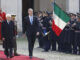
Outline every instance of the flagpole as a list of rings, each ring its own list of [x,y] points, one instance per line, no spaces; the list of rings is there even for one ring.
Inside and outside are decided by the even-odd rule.
[[[53,0],[54,2],[55,5],[56,0]]]
[[[57,0],[54,0],[54,4],[56,1]]]

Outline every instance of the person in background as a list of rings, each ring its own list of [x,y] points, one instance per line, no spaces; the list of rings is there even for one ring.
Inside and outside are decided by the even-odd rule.
[[[8,59],[9,57],[12,58],[13,56],[13,47],[14,47],[13,43],[13,39],[15,35],[14,29],[15,31],[14,26],[14,24],[11,20],[11,14],[6,14],[6,20],[2,22],[2,26],[1,30],[3,43],[4,52]]]
[[[43,35],[43,41],[44,39],[43,43],[44,47],[43,46],[44,50],[43,52],[48,52],[50,48],[50,45],[49,34],[47,34],[49,31],[50,24],[49,23],[49,16],[47,12],[43,12],[43,19],[42,17],[43,21],[42,23],[43,27],[42,25]]]
[[[71,22],[67,23],[66,27],[64,29],[64,33],[62,42],[63,44],[62,48],[62,52],[67,53],[72,53],[72,48],[71,44],[71,40],[70,36],[71,38],[72,26],[71,27],[69,23]]]
[[[73,44],[76,44],[76,54],[79,54],[80,56],[80,16],[78,16],[78,18],[75,24],[75,42],[74,40],[75,43]],[[77,48],[78,46],[78,50]]]
[[[0,10],[0,19],[5,20],[6,20],[6,13],[2,11],[1,7]]]
[[[40,10],[38,13],[38,17],[37,15],[39,23],[39,36],[37,36],[39,44],[39,47],[37,48],[43,48],[43,41],[42,28],[42,16],[43,18],[42,13]]]
[[[68,53],[72,53],[76,54],[76,50],[75,37],[75,33],[73,24],[76,22],[76,15],[71,13],[70,15],[71,19],[70,20],[65,27],[61,34],[60,41],[61,39],[61,52]],[[73,49],[72,47],[73,45]]]
[[[50,25],[49,29],[50,29],[49,39],[51,43],[49,44],[51,45],[50,48],[52,46],[51,50],[54,51],[56,51],[56,47],[57,37],[54,31],[53,30],[54,27],[52,27],[56,24],[54,24],[53,13],[50,13],[50,17],[49,15],[50,19],[49,23]]]
[[[14,56],[19,56],[17,53],[17,43],[16,39],[17,31],[17,21],[15,21],[15,19],[16,15],[12,15],[12,19],[10,19],[14,22],[15,34],[15,35],[13,39],[14,47]]]
[[[1,11],[3,10],[0,8],[0,41],[2,37],[1,34],[1,27],[2,21],[6,20],[6,13]]]
[[[77,18],[76,14],[72,14],[71,19],[69,25],[71,27],[70,31],[70,35],[71,45],[74,47],[69,49],[72,49],[72,53],[75,54],[77,54],[77,48],[76,43],[77,41],[75,39],[75,32],[74,27],[74,23],[76,23],[77,19]],[[68,47],[69,47],[69,46],[68,45]]]
[[[51,39],[52,47],[52,51],[56,51],[57,49],[57,44],[58,46],[58,51],[61,52],[62,44],[61,40],[64,39],[62,37],[64,36],[57,36],[56,31],[56,26],[52,13],[51,15],[53,19],[52,20],[52,27],[51,36],[52,38]]]

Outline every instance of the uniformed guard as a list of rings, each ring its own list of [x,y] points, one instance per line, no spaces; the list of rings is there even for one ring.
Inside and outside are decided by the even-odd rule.
[[[64,52],[67,53],[72,53],[71,44],[71,38],[70,40],[71,36],[71,31],[72,29],[68,23],[66,27],[65,26],[65,30],[64,35],[65,33],[64,38]]]
[[[77,54],[77,49],[76,45],[75,36],[74,24],[77,20],[76,15],[74,13],[71,17],[70,24],[71,30],[70,35],[71,45],[73,46],[72,50],[73,52],[71,53],[76,54]]]
[[[42,13],[43,12],[39,11],[38,14],[39,26],[39,34],[40,32],[39,36],[37,36],[39,44],[39,47],[37,48],[43,48],[43,41],[42,28],[42,16],[43,18]]]
[[[60,50],[63,52],[68,53],[72,53],[72,50],[75,54],[76,52],[75,53],[76,47],[75,48],[76,45],[74,43],[74,38],[75,40],[74,36],[75,37],[74,27],[73,29],[74,26],[73,25],[76,21],[76,15],[74,14],[72,15],[71,13],[71,19],[66,26],[62,32],[60,36],[60,47],[61,45]],[[72,48],[73,45],[73,50]]]
[[[15,21],[15,19],[16,15],[12,15],[12,21],[14,22],[15,34],[14,39],[13,37],[14,49],[14,54],[15,56],[19,56],[17,53],[17,44],[16,40],[17,30],[17,21]]]
[[[51,43],[50,42],[50,46],[51,48],[52,46],[51,51],[56,51],[56,48],[57,36],[53,30],[55,28],[53,27],[55,23],[54,24],[53,13],[50,13],[50,21],[49,22],[51,26],[49,27],[50,29],[49,39]]]
[[[67,31],[66,34],[67,39],[66,37],[65,39],[65,43],[68,43],[64,46],[66,46],[66,49],[67,53],[71,53],[76,54],[76,48],[77,48],[74,41],[75,41],[75,33],[74,28],[74,24],[76,21],[76,16],[77,15],[73,14],[71,15],[71,19],[68,24],[69,29],[65,31]],[[72,47],[73,45],[73,49]],[[67,34],[68,34],[68,35],[67,36]],[[72,53],[72,51],[73,51],[73,52]]]
[[[43,19],[42,17],[43,21],[42,23],[43,25],[42,29],[43,31],[43,35],[44,37],[43,38],[44,42],[43,40],[44,44],[43,42],[44,46],[44,51],[42,52],[48,52],[50,48],[50,43],[48,34],[49,32],[49,28],[50,24],[49,26],[49,20],[48,13],[45,12],[43,15]]]
[[[78,16],[78,20],[75,24],[75,44],[78,46],[75,46],[79,48],[78,51],[76,48],[76,53],[77,53],[80,55],[80,16]],[[77,42],[77,43],[76,44],[76,42]],[[79,53],[78,52],[79,50]]]

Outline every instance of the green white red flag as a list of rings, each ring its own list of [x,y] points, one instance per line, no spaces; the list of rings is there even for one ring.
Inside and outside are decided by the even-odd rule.
[[[55,3],[51,3],[54,5],[52,5],[54,9],[53,10],[53,19],[54,17],[52,28],[53,30],[56,34],[58,37],[60,35],[62,31],[65,27],[68,22],[69,22],[70,18],[67,14],[68,13],[66,13]]]

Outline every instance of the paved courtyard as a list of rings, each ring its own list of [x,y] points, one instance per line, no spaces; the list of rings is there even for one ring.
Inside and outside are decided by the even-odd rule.
[[[36,47],[38,47],[38,42],[36,40],[35,44],[34,53],[34,57],[43,58],[41,59],[50,60],[80,60],[80,56],[79,55],[75,55],[62,53],[56,51],[42,52],[44,50]],[[28,55],[28,45],[26,37],[25,39],[23,38],[18,38],[17,41],[18,48],[18,52],[19,54]],[[2,45],[0,45],[0,50],[3,50]]]

